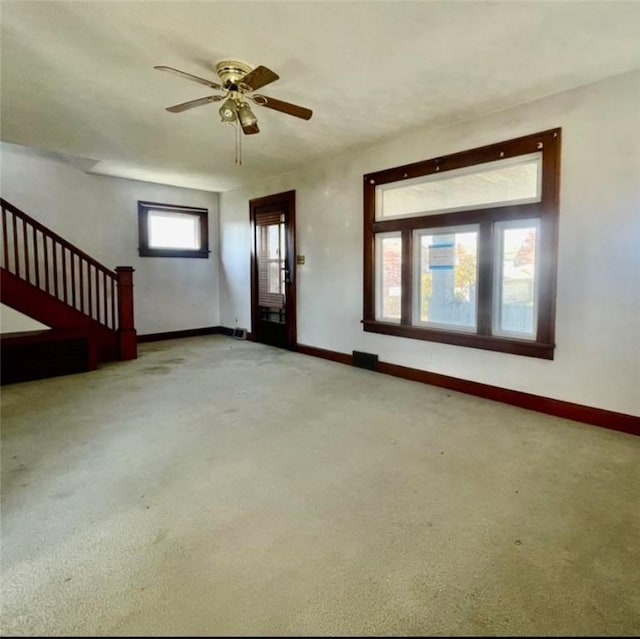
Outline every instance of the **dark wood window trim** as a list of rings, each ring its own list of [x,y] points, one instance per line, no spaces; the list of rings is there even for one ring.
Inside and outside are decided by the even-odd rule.
[[[507,141],[364,175],[364,282],[363,327],[365,331],[549,359],[553,359],[555,344],[555,316],[561,129],[557,128]],[[380,185],[529,154],[542,152],[542,186],[540,202],[375,221],[376,187]],[[467,224],[479,224],[477,331],[473,333],[411,325],[413,296],[410,240],[413,230],[459,226]],[[493,226],[497,222],[538,218],[540,225],[537,334],[535,341],[491,335],[493,305]],[[399,231],[403,235],[401,319],[399,323],[382,322],[375,318],[375,237],[377,233]]]
[[[139,256],[144,257],[208,258],[210,254],[208,240],[208,209],[204,208],[182,206],[159,203],[138,201],[138,210]],[[192,216],[198,216],[200,227],[200,245],[199,249],[169,248],[155,248],[149,246],[148,217],[150,211],[164,211],[172,213],[183,213]]]

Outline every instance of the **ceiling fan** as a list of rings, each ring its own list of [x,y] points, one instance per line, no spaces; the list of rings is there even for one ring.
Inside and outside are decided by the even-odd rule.
[[[167,111],[177,113],[213,102],[223,101],[219,111],[222,122],[240,126],[245,135],[259,134],[258,120],[248,102],[306,120],[311,119],[312,111],[307,108],[253,92],[280,78],[276,73],[264,66],[252,67],[244,62],[233,60],[223,60],[216,65],[216,72],[220,79],[219,83],[167,66],[154,66],[155,69],[172,73],[222,92],[222,95],[212,95],[168,107]]]

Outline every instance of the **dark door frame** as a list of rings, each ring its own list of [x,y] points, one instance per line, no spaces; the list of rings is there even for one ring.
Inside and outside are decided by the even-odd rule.
[[[249,200],[250,216],[251,242],[251,318],[252,322],[251,337],[252,341],[261,341],[258,304],[258,292],[256,230],[255,218],[257,213],[264,212],[272,212],[280,210],[285,212],[286,228],[285,240],[286,244],[286,268],[288,273],[285,284],[287,340],[287,348],[294,350],[297,346],[296,287],[296,273],[295,190],[285,192]]]

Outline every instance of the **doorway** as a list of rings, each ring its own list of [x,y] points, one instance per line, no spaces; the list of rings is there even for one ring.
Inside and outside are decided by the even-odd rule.
[[[292,350],[296,345],[296,309],[295,190],[256,199],[250,201],[250,215],[252,239],[251,267],[252,321],[252,340]]]

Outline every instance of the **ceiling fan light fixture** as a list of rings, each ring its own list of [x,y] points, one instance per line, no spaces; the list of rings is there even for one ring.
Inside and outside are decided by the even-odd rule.
[[[242,126],[247,127],[253,125],[257,123],[257,118],[250,108],[248,104],[244,101],[238,110],[238,117]]]
[[[235,122],[238,116],[237,106],[232,98],[228,98],[222,105],[219,110],[222,122]]]

